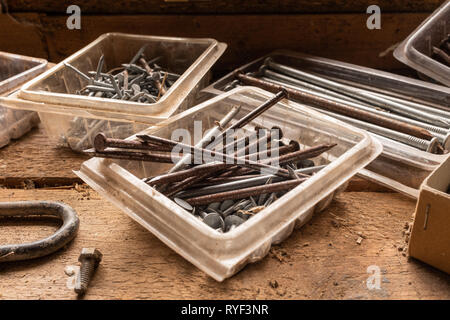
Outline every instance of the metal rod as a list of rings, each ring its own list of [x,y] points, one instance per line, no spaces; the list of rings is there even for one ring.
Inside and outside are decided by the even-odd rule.
[[[177,197],[182,198],[186,198],[195,197],[228,191],[257,186],[265,184],[268,179],[272,178],[272,182],[279,182],[285,180],[285,179],[271,175],[259,175],[255,177],[248,177],[242,176],[239,181],[234,181],[213,185],[191,190],[187,190],[177,194]],[[326,167],[326,165],[322,165],[313,167],[295,170],[296,173],[305,174],[311,174],[317,172]]]
[[[205,149],[211,149],[218,145],[224,138],[235,130],[243,127],[249,123],[263,113],[269,109],[281,100],[287,97],[287,92],[282,88],[278,90],[274,97],[271,98],[249,113],[227,129],[209,145]]]
[[[285,177],[289,176],[288,170],[253,161],[243,158],[239,158],[235,156],[229,156],[225,154],[215,151],[196,147],[179,142],[154,136],[148,135],[139,135],[138,137],[144,140],[152,142],[153,141],[158,142],[163,144],[165,143],[172,146],[177,146],[181,147],[189,152],[195,156],[196,152],[201,154],[212,161],[216,161],[229,162],[226,164],[235,164],[240,166],[247,167],[258,170],[264,169],[272,171],[275,175]],[[214,159],[214,157],[218,157],[221,159]]]
[[[210,130],[194,147],[204,148],[210,143],[212,138],[219,134],[223,129],[237,114],[240,110],[240,107],[233,107],[231,111],[226,114],[219,122],[219,123]],[[169,173],[175,172],[180,170],[187,165],[186,164],[191,162],[191,154],[186,154],[188,155],[183,156],[180,162],[176,163],[169,171]]]
[[[430,124],[422,122],[396,114],[387,112],[388,111],[382,111],[373,107],[374,106],[369,107],[358,102],[350,101],[351,100],[346,101],[343,99],[323,95],[322,93],[317,91],[306,89],[307,91],[320,97],[324,98],[340,103],[345,103],[353,107],[370,112],[399,121],[428,130],[430,134],[438,138],[440,142],[444,145],[448,145],[450,142],[450,130]],[[269,81],[275,84],[282,85],[286,85],[287,87],[291,87],[295,89],[300,88],[293,85],[290,85],[278,80],[268,79],[262,78],[262,80]]]
[[[338,103],[332,100],[319,97],[316,95],[278,85],[252,77],[238,73],[237,73],[236,77],[245,84],[257,86],[272,92],[277,91],[283,88],[287,91],[290,97],[304,102],[313,104],[321,108],[324,108],[330,111],[337,112],[360,120],[369,122],[384,127],[424,139],[431,140],[433,137],[427,130],[398,121],[353,107],[349,106],[348,104]]]
[[[188,198],[184,200],[193,206],[209,204],[215,202],[219,202],[230,199],[241,199],[253,196],[262,194],[282,191],[287,190],[294,188],[300,184],[307,180],[307,178],[302,179],[297,179],[291,180],[275,183],[246,188],[218,193],[196,197]]]
[[[120,151],[112,150],[110,151],[106,150],[102,152],[96,152],[94,149],[84,150],[83,152],[91,156],[95,157],[115,159],[128,160],[132,160],[149,162],[166,163],[173,163],[173,160],[180,160],[180,157],[176,156],[177,155],[152,153],[152,154],[134,152],[126,151]]]
[[[333,113],[316,109],[318,111],[330,115],[330,116],[371,132],[380,135],[417,148],[425,151],[435,153],[439,145],[439,143],[436,137],[429,141],[410,136],[402,133],[385,128],[361,121],[340,115],[337,115]]]
[[[351,97],[371,103],[382,108],[390,110],[394,112],[401,113],[407,116],[420,120],[424,120],[432,124],[439,125],[445,125],[450,128],[450,121],[431,115],[430,115],[393,101],[384,99],[384,97],[376,96],[363,91],[357,88],[349,86],[333,81],[302,71],[274,62],[270,57],[265,60],[264,64],[275,70],[289,75],[327,88],[336,91],[343,92]]]

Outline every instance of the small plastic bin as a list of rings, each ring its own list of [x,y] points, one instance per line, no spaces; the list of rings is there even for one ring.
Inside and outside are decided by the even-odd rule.
[[[101,36],[96,40],[60,63],[47,72],[25,84],[18,93],[5,99],[4,104],[11,108],[25,108],[38,112],[49,136],[57,137],[62,144],[68,145],[76,151],[89,148],[91,139],[100,130],[112,137],[122,138],[168,118],[174,114],[182,111],[193,105],[199,91],[209,83],[211,67],[223,53],[227,45],[212,39],[197,39],[108,33]],[[162,56],[160,64],[172,72],[182,75],[157,102],[153,104],[78,95],[74,93],[89,83],[72,70],[68,70],[64,63],[68,63],[85,73],[96,69],[98,60],[103,53],[105,60],[104,68],[108,70],[129,62],[143,45],[147,45],[144,54],[148,57]]]
[[[283,130],[284,138],[298,140],[302,148],[323,143],[338,143],[336,147],[314,159],[316,165],[328,164],[325,168],[238,227],[226,233],[221,233],[211,228],[183,209],[168,198],[142,181],[142,178],[159,174],[167,171],[171,165],[107,159],[93,158],[83,163],[77,174],[94,189],[155,235],[168,246],[219,282],[236,273],[248,263],[262,259],[268,252],[272,244],[281,242],[290,235],[295,227],[300,227],[310,219],[314,212],[318,212],[327,207],[335,195],[345,188],[349,179],[381,153],[382,147],[380,143],[362,131],[325,116],[306,107],[287,100],[283,100],[243,128],[252,131],[256,125],[268,127],[278,126]],[[235,106],[240,105],[241,109],[235,119],[239,119],[273,95],[261,89],[252,87],[241,87],[216,97],[144,131],[146,133],[169,138],[175,129],[188,129],[193,137],[194,121],[201,121],[205,130],[211,127]]]
[[[244,73],[257,70],[267,57],[271,57],[275,60],[297,68],[301,70],[312,72],[317,74],[362,88],[388,94],[416,102],[422,101],[431,106],[449,111],[450,102],[450,88],[378,70],[319,57],[288,51],[282,50],[271,53],[239,68]],[[359,172],[361,176],[416,199],[419,193],[419,189],[424,179],[441,163],[445,160],[446,156],[428,153],[392,140],[377,136],[384,146],[382,155],[364,169]],[[230,73],[201,91],[199,100],[205,100],[222,93],[226,85],[233,81],[233,74]]]
[[[403,42],[394,52],[394,56],[399,60],[423,74],[447,86],[450,86],[450,67],[447,66],[431,58],[433,46],[438,46],[441,41],[450,34],[450,1],[446,1],[430,16],[407,38]]]
[[[0,95],[6,95],[12,91],[16,90],[20,85],[44,71],[47,65],[47,60],[2,52],[0,52]],[[39,119],[36,113],[27,111],[16,110],[12,110],[5,108],[0,103],[0,148],[8,144],[11,139],[17,139],[30,130],[34,126],[39,123]]]

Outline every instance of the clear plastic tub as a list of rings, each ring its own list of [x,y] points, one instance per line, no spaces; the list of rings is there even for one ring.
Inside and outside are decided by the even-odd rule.
[[[25,84],[18,93],[3,99],[3,103],[9,107],[37,111],[50,137],[58,137],[59,141],[77,151],[90,147],[89,140],[99,131],[103,131],[112,137],[123,138],[142,129],[166,119],[177,112],[181,112],[193,105],[199,91],[209,83],[210,69],[226,49],[226,45],[213,39],[197,39],[135,35],[116,33],[109,33],[101,36],[96,40],[60,63],[47,72]],[[120,100],[76,95],[75,91],[81,89],[88,82],[76,73],[66,67],[63,63],[69,63],[83,72],[94,70],[101,55],[105,57],[105,69],[111,69],[129,61],[144,44],[148,44],[144,52],[147,57],[162,56],[161,64],[181,76],[156,103],[150,104]],[[104,120],[104,126],[98,125],[98,120]]]
[[[295,227],[300,227],[310,219],[314,213],[322,210],[327,207],[335,195],[344,190],[350,178],[379,155],[382,150],[381,144],[364,132],[288,100],[283,100],[249,124],[244,129],[252,130],[256,124],[268,127],[277,125],[283,129],[284,137],[301,142],[301,148],[322,143],[337,143],[338,145],[326,153],[314,159],[317,165],[328,164],[324,169],[280,198],[271,205],[238,227],[226,233],[221,233],[211,228],[183,209],[168,198],[142,181],[142,178],[166,172],[171,165],[95,158],[84,162],[77,174],[94,189],[155,235],[167,245],[199,268],[218,281],[222,281],[236,273],[248,263],[262,259],[268,252],[272,244],[279,243],[289,236]],[[260,89],[252,87],[242,87],[216,97],[144,131],[146,133],[168,138],[175,129],[183,128],[193,132],[194,121],[201,121],[204,129],[212,126],[236,105],[241,105],[237,120],[274,95]]]
[[[431,15],[407,38],[400,45],[394,52],[395,57],[402,62],[415,69],[419,72],[437,81],[450,87],[450,67],[447,66],[431,58],[433,46],[437,46],[442,40],[450,34],[450,1],[446,1]]]
[[[450,104],[450,88],[386,72],[324,58],[284,50],[272,53],[239,68],[243,73],[257,70],[267,56],[273,57],[275,61],[279,61],[302,70],[313,72],[320,75],[338,80],[359,87],[385,93],[416,102],[423,101],[437,108],[449,110]],[[358,174],[364,177],[413,198],[418,198],[420,185],[423,181],[439,164],[443,162],[446,156],[433,154],[381,137],[376,137],[383,143],[384,149],[382,155]],[[204,100],[222,93],[225,86],[233,80],[233,75],[230,73],[209,86],[202,91],[199,99]]]
[[[6,95],[12,91],[16,90],[20,85],[34,77],[45,70],[47,64],[46,60],[3,52],[0,52],[0,95]],[[0,148],[8,144],[11,139],[17,139],[30,130],[34,126],[39,123],[39,119],[36,113],[27,111],[16,110],[12,110],[5,108],[0,104]]]

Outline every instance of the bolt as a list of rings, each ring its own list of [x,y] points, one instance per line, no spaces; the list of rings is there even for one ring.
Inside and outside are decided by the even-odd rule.
[[[97,268],[102,259],[102,253],[98,250],[94,248],[83,248],[78,260],[81,263],[80,272],[77,279],[74,291],[79,295],[83,295],[86,293],[89,283]]]

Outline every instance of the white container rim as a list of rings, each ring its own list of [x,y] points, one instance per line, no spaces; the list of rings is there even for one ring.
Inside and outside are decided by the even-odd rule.
[[[0,82],[0,94],[4,94],[14,89],[23,82],[27,81],[38,74],[45,70],[48,63],[46,59],[32,57],[16,54],[5,52],[0,52],[0,59],[5,58],[9,59],[10,58],[34,63],[36,65],[24,71],[13,76],[7,78]]]
[[[121,33],[107,33],[102,35],[92,42],[59,63],[49,70],[23,85],[19,92],[19,98],[35,102],[47,103],[57,105],[64,105],[68,107],[75,107],[101,111],[127,112],[132,114],[153,117],[161,117],[166,118],[176,111],[179,105],[226,49],[227,45],[211,38],[188,38],[141,35]],[[65,67],[64,63],[71,63],[78,58],[82,58],[84,54],[104,40],[113,37],[120,37],[133,40],[134,39],[140,40],[174,42],[189,42],[195,44],[204,44],[209,45],[204,51],[183,73],[180,77],[161,99],[157,102],[153,104],[149,104],[95,97],[89,97],[73,94],[49,92],[45,91],[35,91],[33,88],[52,75]]]

